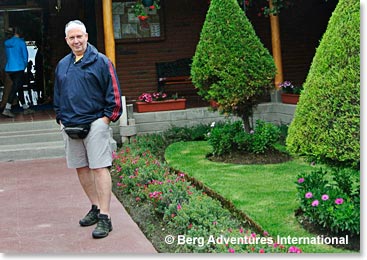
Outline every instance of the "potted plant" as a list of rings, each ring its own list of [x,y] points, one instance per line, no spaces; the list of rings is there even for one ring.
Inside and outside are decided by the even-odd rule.
[[[281,83],[280,82],[279,86],[282,92],[281,93],[282,102],[284,103],[291,104],[297,104],[299,100],[299,97],[303,88],[303,86],[297,86],[293,85],[290,81],[285,81]]]
[[[169,96],[165,93],[161,92],[156,92],[152,93],[143,93],[138,97],[138,101],[134,104],[136,104],[137,112],[141,113],[144,112],[169,111],[167,110],[181,110],[186,108],[186,99],[184,98],[178,98],[177,94],[172,97],[167,97]]]
[[[159,0],[138,0],[132,7],[135,15],[137,16],[139,20],[143,21],[149,18],[149,10],[160,9]]]

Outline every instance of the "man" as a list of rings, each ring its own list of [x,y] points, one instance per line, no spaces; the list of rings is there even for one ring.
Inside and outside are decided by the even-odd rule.
[[[6,103],[4,111],[1,113],[5,116],[14,118],[15,116],[11,111],[12,105],[17,93],[18,93],[18,97],[22,104],[24,110],[24,114],[29,114],[35,112],[29,108],[25,101],[23,91],[23,87],[24,71],[27,66],[28,62],[28,53],[25,41],[20,37],[20,29],[16,27],[14,28],[9,27],[6,32],[6,34],[12,36],[4,42],[5,47],[6,59],[5,72],[8,73],[13,83]]]
[[[110,214],[110,204],[112,189],[112,184],[109,169],[112,163],[112,152],[109,141],[110,136],[109,127],[110,121],[117,121],[122,114],[121,97],[121,92],[115,69],[111,61],[88,42],[88,34],[85,26],[80,20],[74,20],[66,24],[65,31],[65,39],[72,52],[60,60],[55,71],[54,98],[54,106],[57,121],[61,126],[66,149],[66,157],[68,168],[76,168],[81,185],[92,205],[91,209],[85,217],[78,222],[82,226],[88,226],[98,223],[92,234],[93,238],[102,238],[107,236],[112,229]],[[76,137],[65,133],[70,127],[90,125],[90,130],[87,136],[81,139],[72,139]]]

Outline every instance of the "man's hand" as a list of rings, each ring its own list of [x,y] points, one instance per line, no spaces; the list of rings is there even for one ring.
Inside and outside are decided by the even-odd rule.
[[[111,121],[108,117],[104,116],[103,118],[102,116],[102,120],[108,125],[109,125]]]

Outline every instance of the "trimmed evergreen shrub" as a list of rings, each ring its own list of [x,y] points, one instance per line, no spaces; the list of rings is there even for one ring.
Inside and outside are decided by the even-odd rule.
[[[359,167],[360,157],[360,41],[360,2],[355,0],[340,0],[330,19],[327,29],[323,36],[312,63],[296,110],[294,119],[289,128],[287,140],[287,146],[290,152],[305,155],[312,159],[336,165]]]
[[[269,52],[263,45],[256,34],[252,25],[239,6],[236,0],[212,0],[201,32],[200,39],[195,52],[191,69],[191,75],[193,83],[199,89],[198,93],[206,100],[215,100],[219,105],[219,111],[236,115],[242,118],[244,122],[245,130],[250,131],[250,118],[253,113],[253,109],[260,101],[260,97],[271,88],[271,84],[276,72],[276,68],[272,57]]]

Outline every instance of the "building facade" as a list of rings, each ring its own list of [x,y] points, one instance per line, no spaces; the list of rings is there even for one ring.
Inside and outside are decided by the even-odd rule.
[[[150,19],[142,22],[133,15],[131,8],[135,0],[113,0],[110,12],[112,16],[115,47],[115,63],[123,94],[128,103],[133,103],[142,92],[156,91],[158,87],[158,80],[156,63],[173,61],[192,58],[195,50],[210,2],[206,0],[161,0],[161,9],[151,11]],[[6,0],[0,2],[0,40],[5,41],[4,31],[9,27],[19,26],[23,32],[23,36],[31,48],[42,53],[42,87],[44,99],[52,102],[53,82],[53,74],[57,62],[70,51],[64,39],[64,27],[67,22],[74,19],[82,20],[86,24],[90,43],[96,46],[101,52],[105,52],[105,33],[106,29],[104,23],[105,15],[103,9],[106,0]],[[302,84],[305,80],[316,49],[338,0],[310,0],[308,1],[295,1],[295,6],[284,10],[279,17],[284,80],[290,80],[296,84]],[[271,35],[269,19],[258,15],[259,11],[249,8],[246,13],[263,43],[271,51]],[[177,92],[181,95],[191,97],[191,106],[200,106],[204,104],[196,94],[195,88],[189,84],[175,85],[170,86],[171,90]],[[1,82],[4,87],[4,95],[8,84],[5,74],[1,73]],[[3,47],[0,54],[1,64],[4,64]]]

